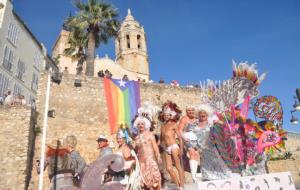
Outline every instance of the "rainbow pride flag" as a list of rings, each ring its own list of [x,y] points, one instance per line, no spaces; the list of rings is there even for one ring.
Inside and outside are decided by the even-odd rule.
[[[108,114],[111,134],[116,133],[118,128],[121,124],[127,124],[131,128],[131,122],[134,118],[137,112],[137,110],[140,106],[140,84],[136,81],[126,81],[114,79],[110,79],[104,78],[104,89],[108,110]]]

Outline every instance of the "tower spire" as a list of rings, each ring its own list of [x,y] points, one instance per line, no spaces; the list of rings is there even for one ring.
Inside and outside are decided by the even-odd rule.
[[[129,71],[137,73],[141,79],[149,80],[149,66],[147,50],[147,46],[144,28],[140,25],[138,21],[135,20],[131,13],[131,9],[128,9],[125,19],[122,23],[117,37],[115,41],[116,58],[116,62]]]
[[[127,14],[126,18],[125,16],[125,21],[133,21],[134,19],[134,18],[131,13],[131,9],[128,9]]]

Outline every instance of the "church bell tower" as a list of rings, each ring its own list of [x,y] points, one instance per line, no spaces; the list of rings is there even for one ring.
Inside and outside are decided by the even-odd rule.
[[[147,82],[149,79],[149,66],[147,50],[145,34],[144,29],[134,18],[131,14],[130,8],[128,9],[128,13],[125,19],[122,23],[117,37],[115,41],[116,61],[125,69],[130,71],[136,73],[138,78],[142,80],[145,79]]]

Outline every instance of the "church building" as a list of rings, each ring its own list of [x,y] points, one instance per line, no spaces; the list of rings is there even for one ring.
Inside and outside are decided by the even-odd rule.
[[[134,18],[131,14],[130,8],[124,20],[121,24],[120,29],[117,36],[115,40],[115,59],[110,59],[107,55],[104,57],[100,57],[96,56],[94,64],[95,64],[94,68],[94,76],[98,76],[98,72],[101,71],[105,72],[107,70],[112,74],[112,78],[118,79],[122,79],[126,75],[129,80],[134,80],[149,81],[149,64],[147,50],[147,46],[145,34],[143,26],[138,22]],[[72,57],[68,57],[63,54],[64,49],[68,47],[67,41],[68,41],[69,32],[65,30],[62,30],[52,50],[52,57],[54,58],[59,57],[59,65],[62,71],[65,70],[70,74],[76,74],[77,61],[70,58]]]

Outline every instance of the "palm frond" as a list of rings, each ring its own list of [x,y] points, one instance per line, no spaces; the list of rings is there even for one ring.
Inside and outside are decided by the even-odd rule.
[[[117,18],[118,14],[117,10],[111,5],[102,1],[98,0],[88,0],[86,4],[79,0],[75,0],[74,4],[78,11],[75,16],[70,16],[66,21],[67,25],[71,28],[78,28],[81,32],[85,34],[88,41],[88,34],[93,34],[95,38],[90,38],[91,42],[96,45],[94,47],[90,46],[89,47],[89,52],[94,51],[94,49],[98,47],[102,43],[107,43],[110,38],[115,37],[119,28],[120,24]],[[77,38],[76,44],[74,40],[72,42],[71,36],[69,43],[70,46],[80,47],[84,47],[84,48],[88,47],[85,43]],[[74,49],[66,50],[66,53],[71,53]],[[89,65],[93,65],[93,60],[89,64]],[[88,60],[92,60],[95,58],[92,57]],[[92,52],[89,56],[94,56]],[[79,55],[77,51],[75,54]],[[77,43],[81,44],[80,46]],[[82,56],[81,52],[80,56]],[[91,69],[91,73],[93,72]]]
[[[85,57],[84,50],[87,46],[88,39],[86,33],[81,31],[79,27],[73,26],[71,27],[70,28],[70,34],[68,38],[68,43],[69,47],[64,50],[64,53],[65,55],[70,57],[74,60],[78,60],[84,57]]]
[[[86,5],[79,0],[75,0],[74,2],[74,6],[80,10],[81,11],[86,9]]]

